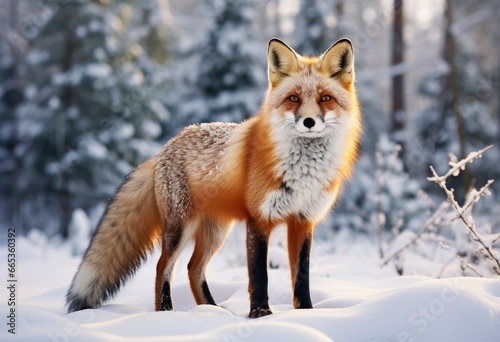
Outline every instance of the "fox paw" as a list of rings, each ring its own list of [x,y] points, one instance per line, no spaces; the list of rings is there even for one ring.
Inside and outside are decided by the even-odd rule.
[[[265,316],[272,314],[272,311],[268,308],[252,308],[249,314],[249,318],[257,318]]]

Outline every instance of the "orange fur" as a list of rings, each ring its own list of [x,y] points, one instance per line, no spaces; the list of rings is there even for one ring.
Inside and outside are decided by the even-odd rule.
[[[190,126],[168,142],[158,156],[140,166],[131,176],[132,182],[125,184],[111,204],[83,262],[95,265],[93,279],[110,277],[121,282],[138,261],[129,255],[142,255],[149,248],[161,229],[161,256],[158,262],[155,289],[155,310],[169,310],[173,308],[170,290],[172,271],[180,251],[187,241],[194,240],[195,246],[188,268],[190,285],[197,304],[215,304],[207,285],[205,274],[207,264],[220,247],[235,220],[246,221],[249,276],[249,289],[251,305],[250,317],[258,317],[272,313],[268,305],[266,260],[269,235],[278,224],[286,224],[289,230],[287,238],[292,285],[294,289],[293,303],[296,308],[312,308],[309,293],[309,255],[314,227],[326,214],[335,201],[344,180],[350,176],[356,158],[361,126],[361,115],[354,87],[354,56],[350,42],[342,39],[319,57],[302,57],[278,39],[270,42],[268,50],[268,66],[269,87],[261,108],[254,117],[238,125],[217,123]],[[110,241],[125,241],[119,251],[112,247]],[[68,297],[70,308],[82,308],[79,302]],[[94,297],[101,298],[90,305],[98,306],[103,298],[98,292]]]

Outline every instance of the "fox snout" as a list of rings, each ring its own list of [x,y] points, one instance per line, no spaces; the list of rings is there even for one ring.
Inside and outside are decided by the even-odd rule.
[[[297,117],[295,121],[295,129],[300,133],[319,133],[324,131],[326,127],[325,121],[326,117],[324,118],[320,115],[315,117],[313,116]]]
[[[315,120],[313,119],[314,118],[308,117],[303,120],[303,125],[309,129],[310,129],[315,126]]]

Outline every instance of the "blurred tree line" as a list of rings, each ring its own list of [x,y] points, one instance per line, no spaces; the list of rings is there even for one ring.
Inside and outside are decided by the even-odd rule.
[[[0,48],[0,226],[16,226],[22,232],[35,228],[67,237],[70,218],[75,209],[83,208],[95,225],[109,198],[133,167],[158,151],[162,144],[188,124],[210,121],[242,121],[257,110],[266,90],[266,49],[269,38],[276,36],[283,38],[301,54],[320,54],[342,36],[353,40],[356,54],[357,87],[364,113],[364,134],[361,154],[354,181],[346,186],[341,201],[327,225],[336,229],[347,228],[357,231],[369,231],[374,224],[385,230],[418,228],[432,204],[419,194],[423,189],[432,197],[441,193],[427,183],[428,165],[432,163],[438,171],[446,169],[449,151],[461,156],[486,145],[500,142],[500,43],[498,27],[500,1],[445,0],[417,2],[395,1],[293,0],[252,1],[234,0],[169,2],[165,0],[7,0],[0,4],[1,37]],[[453,184],[458,195],[463,197],[469,186],[493,178],[498,179],[500,155],[497,147]],[[499,208],[492,205],[477,209],[499,223],[493,212]]]

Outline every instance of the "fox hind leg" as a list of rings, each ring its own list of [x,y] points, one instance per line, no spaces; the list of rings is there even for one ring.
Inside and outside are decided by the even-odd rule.
[[[195,245],[193,253],[188,265],[188,272],[191,289],[197,304],[209,304],[216,305],[208,286],[205,275],[205,271],[209,261],[212,257],[220,248],[225,240],[233,222],[218,221],[213,219],[206,219],[202,221],[195,234]]]
[[[171,283],[172,273],[177,259],[183,247],[190,237],[189,226],[176,225],[168,225],[162,238],[162,253],[157,265],[157,271],[155,287],[155,307],[156,311],[160,311],[173,310],[173,306],[171,294]]]
[[[162,241],[162,253],[159,260],[157,264],[157,272],[155,286],[155,310],[158,311],[172,310],[173,306],[171,297],[170,280],[170,273],[166,278],[165,271],[168,260],[168,254],[166,251],[165,243]]]

